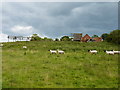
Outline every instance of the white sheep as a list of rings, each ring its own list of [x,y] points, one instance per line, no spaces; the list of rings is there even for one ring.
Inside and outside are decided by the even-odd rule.
[[[50,50],[51,54],[56,54],[58,52],[55,50]]]
[[[113,49],[114,54],[120,54],[120,51],[114,51]]]
[[[62,50],[57,50],[59,54],[63,54],[66,53]]]
[[[0,47],[3,47],[3,44],[0,44]]]
[[[114,55],[114,52],[112,51],[107,51],[106,49],[106,54],[113,55]]]
[[[97,50],[89,50],[90,53],[95,54],[97,53]]]
[[[23,46],[23,49],[27,49],[27,46]]]

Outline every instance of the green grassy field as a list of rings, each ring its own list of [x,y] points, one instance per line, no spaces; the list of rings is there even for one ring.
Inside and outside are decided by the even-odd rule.
[[[105,42],[98,42],[100,43],[92,42],[86,43],[67,41],[69,42],[64,42],[43,41],[39,42],[20,42],[4,43],[4,45],[2,53],[2,64],[3,74],[2,72],[3,78],[3,83],[2,81],[3,88],[118,88],[118,55],[108,55],[102,50],[110,50],[115,49],[113,50],[118,50],[118,46],[116,45]],[[49,49],[61,49],[65,51],[65,54],[50,54]],[[90,49],[96,49],[98,52],[98,54],[92,54],[87,51]],[[25,44],[28,48],[29,49],[25,50],[21,47]]]

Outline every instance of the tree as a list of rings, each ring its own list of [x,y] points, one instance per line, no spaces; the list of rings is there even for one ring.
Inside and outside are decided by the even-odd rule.
[[[62,37],[61,37],[60,41],[70,41],[72,40],[68,37],[70,36],[64,36]]]
[[[9,43],[9,38],[10,38],[8,35],[7,39],[8,37],[8,41]]]
[[[58,37],[57,39],[56,37],[55,41],[59,41]]]
[[[105,38],[107,38],[109,34],[105,33],[101,35],[102,39],[105,40],[107,39]]]
[[[45,41],[48,40],[47,36],[46,38],[45,36],[43,40]]]
[[[47,41],[52,41],[52,39],[50,38],[44,37],[44,39],[42,40]]]
[[[98,35],[93,35],[92,38],[98,37]]]
[[[33,34],[31,38],[31,41],[38,41],[42,40],[37,34]]]
[[[120,30],[114,30],[111,32],[110,33],[106,39],[109,43],[110,42],[117,44],[120,44]]]
[[[48,38],[49,41],[53,41],[53,39],[52,38]]]
[[[15,37],[17,36],[13,37],[13,42],[15,40],[16,42],[17,37]]]

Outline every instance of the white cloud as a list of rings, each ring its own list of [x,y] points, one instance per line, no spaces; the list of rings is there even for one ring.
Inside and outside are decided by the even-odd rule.
[[[81,7],[75,7],[77,8],[73,8],[72,11],[73,14],[79,14],[84,12],[83,8]]]
[[[34,28],[31,26],[23,26],[17,25],[11,28],[12,33],[13,32],[20,35],[20,34],[25,35],[33,34],[32,33]]]
[[[9,36],[6,34],[0,33],[0,42],[7,42],[8,41],[7,37]]]

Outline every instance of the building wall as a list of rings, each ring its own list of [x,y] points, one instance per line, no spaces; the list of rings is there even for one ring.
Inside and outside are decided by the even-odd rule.
[[[81,38],[82,43],[83,42],[86,42],[90,39],[92,39],[87,33],[85,36]]]
[[[80,41],[82,37],[82,33],[73,33],[73,41]]]
[[[102,38],[100,37],[96,37],[92,39],[96,41],[94,42],[101,42],[102,40]]]

